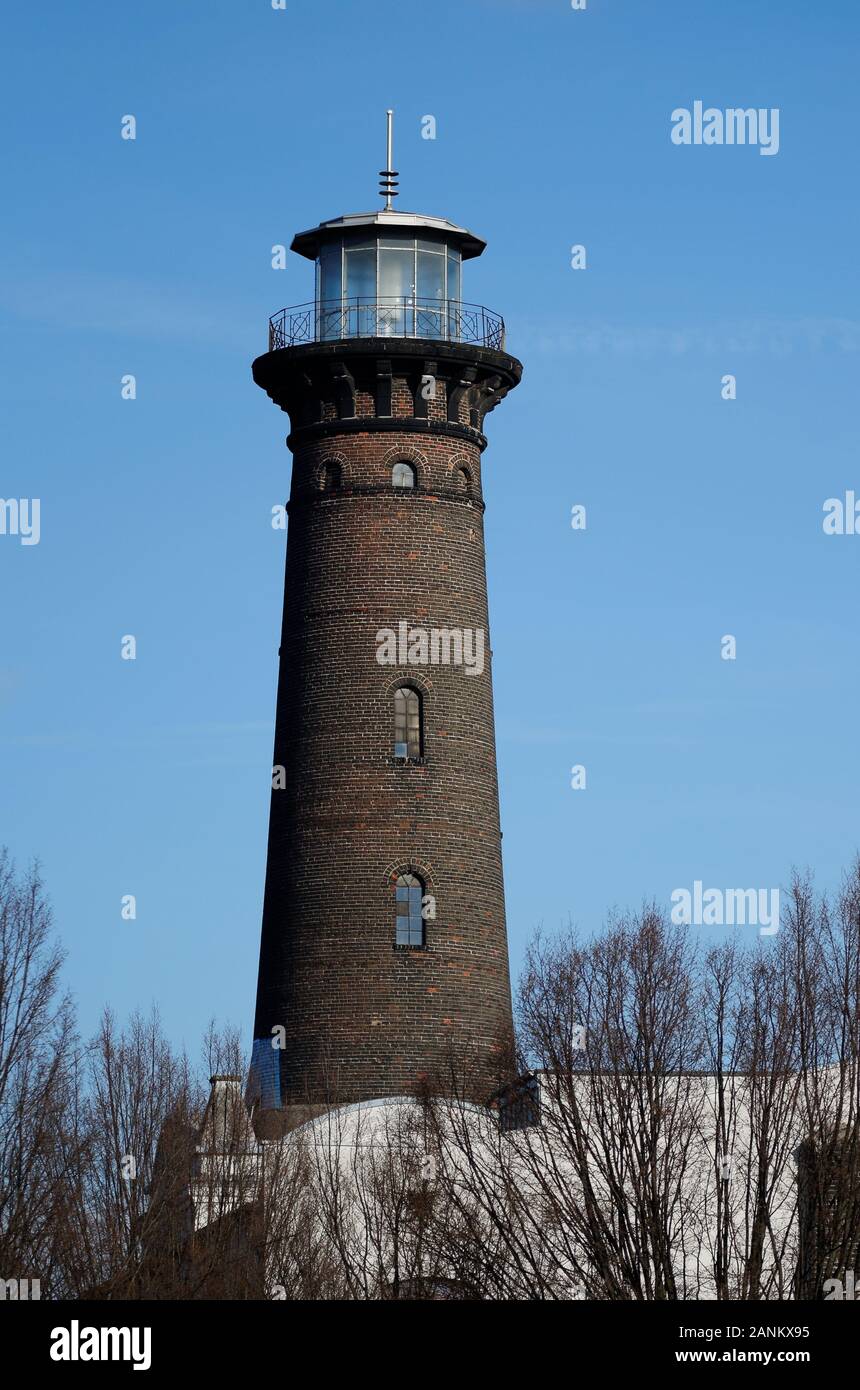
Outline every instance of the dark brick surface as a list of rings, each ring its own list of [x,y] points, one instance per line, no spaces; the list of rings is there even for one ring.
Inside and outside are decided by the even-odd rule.
[[[255,1037],[268,1039],[277,1024],[287,1029],[281,1064],[285,1100],[364,1099],[407,1093],[425,1076],[441,1077],[452,1053],[468,1051],[475,1067],[471,1090],[484,1093],[497,1083],[501,1041],[511,1033],[511,1008],[503,893],[481,487],[484,413],[519,380],[519,364],[499,354],[461,348],[438,363],[437,398],[425,404],[427,420],[413,418],[421,378],[432,355],[427,345],[397,342],[376,353],[342,344],[321,359],[318,346],[270,353],[253,365],[255,377],[291,415],[293,463],[274,761],[285,768],[286,787],[272,793]],[[376,632],[405,620],[412,626],[485,630],[485,665],[480,677],[452,665],[385,667],[376,662]],[[396,949],[393,877],[407,869],[418,874],[437,901],[437,918],[427,922],[424,949]],[[403,766],[393,760],[393,689],[406,678],[423,693],[425,742],[422,762]],[[391,487],[391,467],[402,457],[417,468],[418,490],[406,494]],[[341,465],[341,491],[326,495],[321,484],[328,460]],[[377,408],[389,360],[391,420],[378,417]]]

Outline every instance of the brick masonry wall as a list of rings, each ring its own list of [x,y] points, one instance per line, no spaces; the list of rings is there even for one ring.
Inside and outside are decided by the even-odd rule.
[[[412,1092],[425,1076],[443,1085],[453,1058],[468,1064],[471,1092],[483,1096],[499,1082],[504,1044],[512,1027],[502,871],[481,487],[483,437],[477,429],[445,434],[446,384],[442,382],[421,429],[379,429],[372,392],[356,388],[354,413],[342,430],[321,387],[316,419],[330,422],[323,431],[295,431],[274,763],[284,769],[285,786],[272,792],[255,1038],[270,1038],[276,1026],[286,1029],[286,1046],[280,1056],[284,1100],[367,1099]],[[405,621],[412,627],[484,630],[484,670],[479,676],[454,665],[379,665],[376,633]],[[396,946],[394,880],[402,872],[416,873],[436,900],[436,918],[425,923],[425,947]],[[424,744],[422,761],[404,764],[393,759],[394,689],[407,681],[423,692]],[[390,414],[407,425],[416,383],[393,377]],[[402,458],[418,473],[414,492],[393,488],[390,470]],[[324,492],[325,465],[333,461],[341,468],[340,490]],[[364,419],[374,419],[376,430],[361,430]]]

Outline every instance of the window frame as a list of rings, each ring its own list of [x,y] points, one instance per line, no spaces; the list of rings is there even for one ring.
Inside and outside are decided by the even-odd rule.
[[[398,763],[414,763],[424,760],[424,700],[422,691],[412,683],[404,682],[393,690],[394,719],[393,758]],[[417,751],[410,751],[410,696],[414,698],[417,705]],[[400,732],[405,733],[405,740],[397,740]],[[402,719],[398,705],[400,701],[403,706]],[[406,752],[397,751],[404,747]]]
[[[426,948],[426,924],[423,915],[423,899],[426,893],[426,885],[418,875],[409,870],[397,875],[394,885],[395,911],[395,948],[416,950]],[[398,911],[399,905],[405,901],[407,910],[404,914]],[[417,915],[411,910],[417,898]],[[400,923],[406,921],[406,927],[401,931]]]
[[[391,485],[397,493],[415,493],[418,488],[418,469],[412,460],[405,458],[398,458],[391,466]],[[408,484],[395,482],[395,475],[398,469],[408,469],[411,474],[412,481]]]
[[[343,471],[340,462],[335,459],[328,459],[322,464],[320,479],[321,485],[320,490],[325,495],[331,495],[341,491],[343,483]]]

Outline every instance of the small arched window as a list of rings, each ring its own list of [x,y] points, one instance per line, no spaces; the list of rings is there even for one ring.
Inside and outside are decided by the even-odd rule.
[[[395,891],[396,907],[396,944],[400,946],[424,946],[424,922],[422,914],[422,901],[424,893],[424,886],[418,877],[410,873],[401,875],[397,878]]]
[[[341,486],[342,473],[340,464],[335,461],[329,461],[324,466],[322,476],[322,486],[324,492],[335,492],[340,490]]]
[[[422,708],[421,697],[418,691],[411,687],[399,687],[394,694],[394,758],[420,758],[422,754]]]
[[[459,490],[465,495],[470,496],[472,492],[472,480],[470,472],[464,467],[460,467],[456,469],[455,478],[455,483]]]
[[[392,470],[392,483],[395,488],[410,489],[414,489],[416,480],[416,475],[414,467],[409,463],[403,460],[396,462]]]

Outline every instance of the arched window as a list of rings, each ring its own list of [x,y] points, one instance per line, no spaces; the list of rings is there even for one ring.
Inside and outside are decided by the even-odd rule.
[[[399,687],[394,694],[394,758],[420,758],[422,754],[422,712],[421,697],[418,691],[411,687]]]
[[[416,477],[414,466],[403,460],[396,462],[392,470],[392,483],[395,488],[412,489],[415,487]]]
[[[455,482],[460,491],[469,496],[472,491],[472,480],[470,472],[464,467],[457,467],[455,474]]]
[[[340,464],[335,461],[330,461],[324,464],[322,477],[323,492],[332,492],[339,491],[341,486],[342,473]]]
[[[412,874],[403,874],[397,878],[395,891],[396,907],[396,944],[402,946],[424,946],[424,922],[422,914],[422,900],[424,893],[424,886],[419,878]]]

